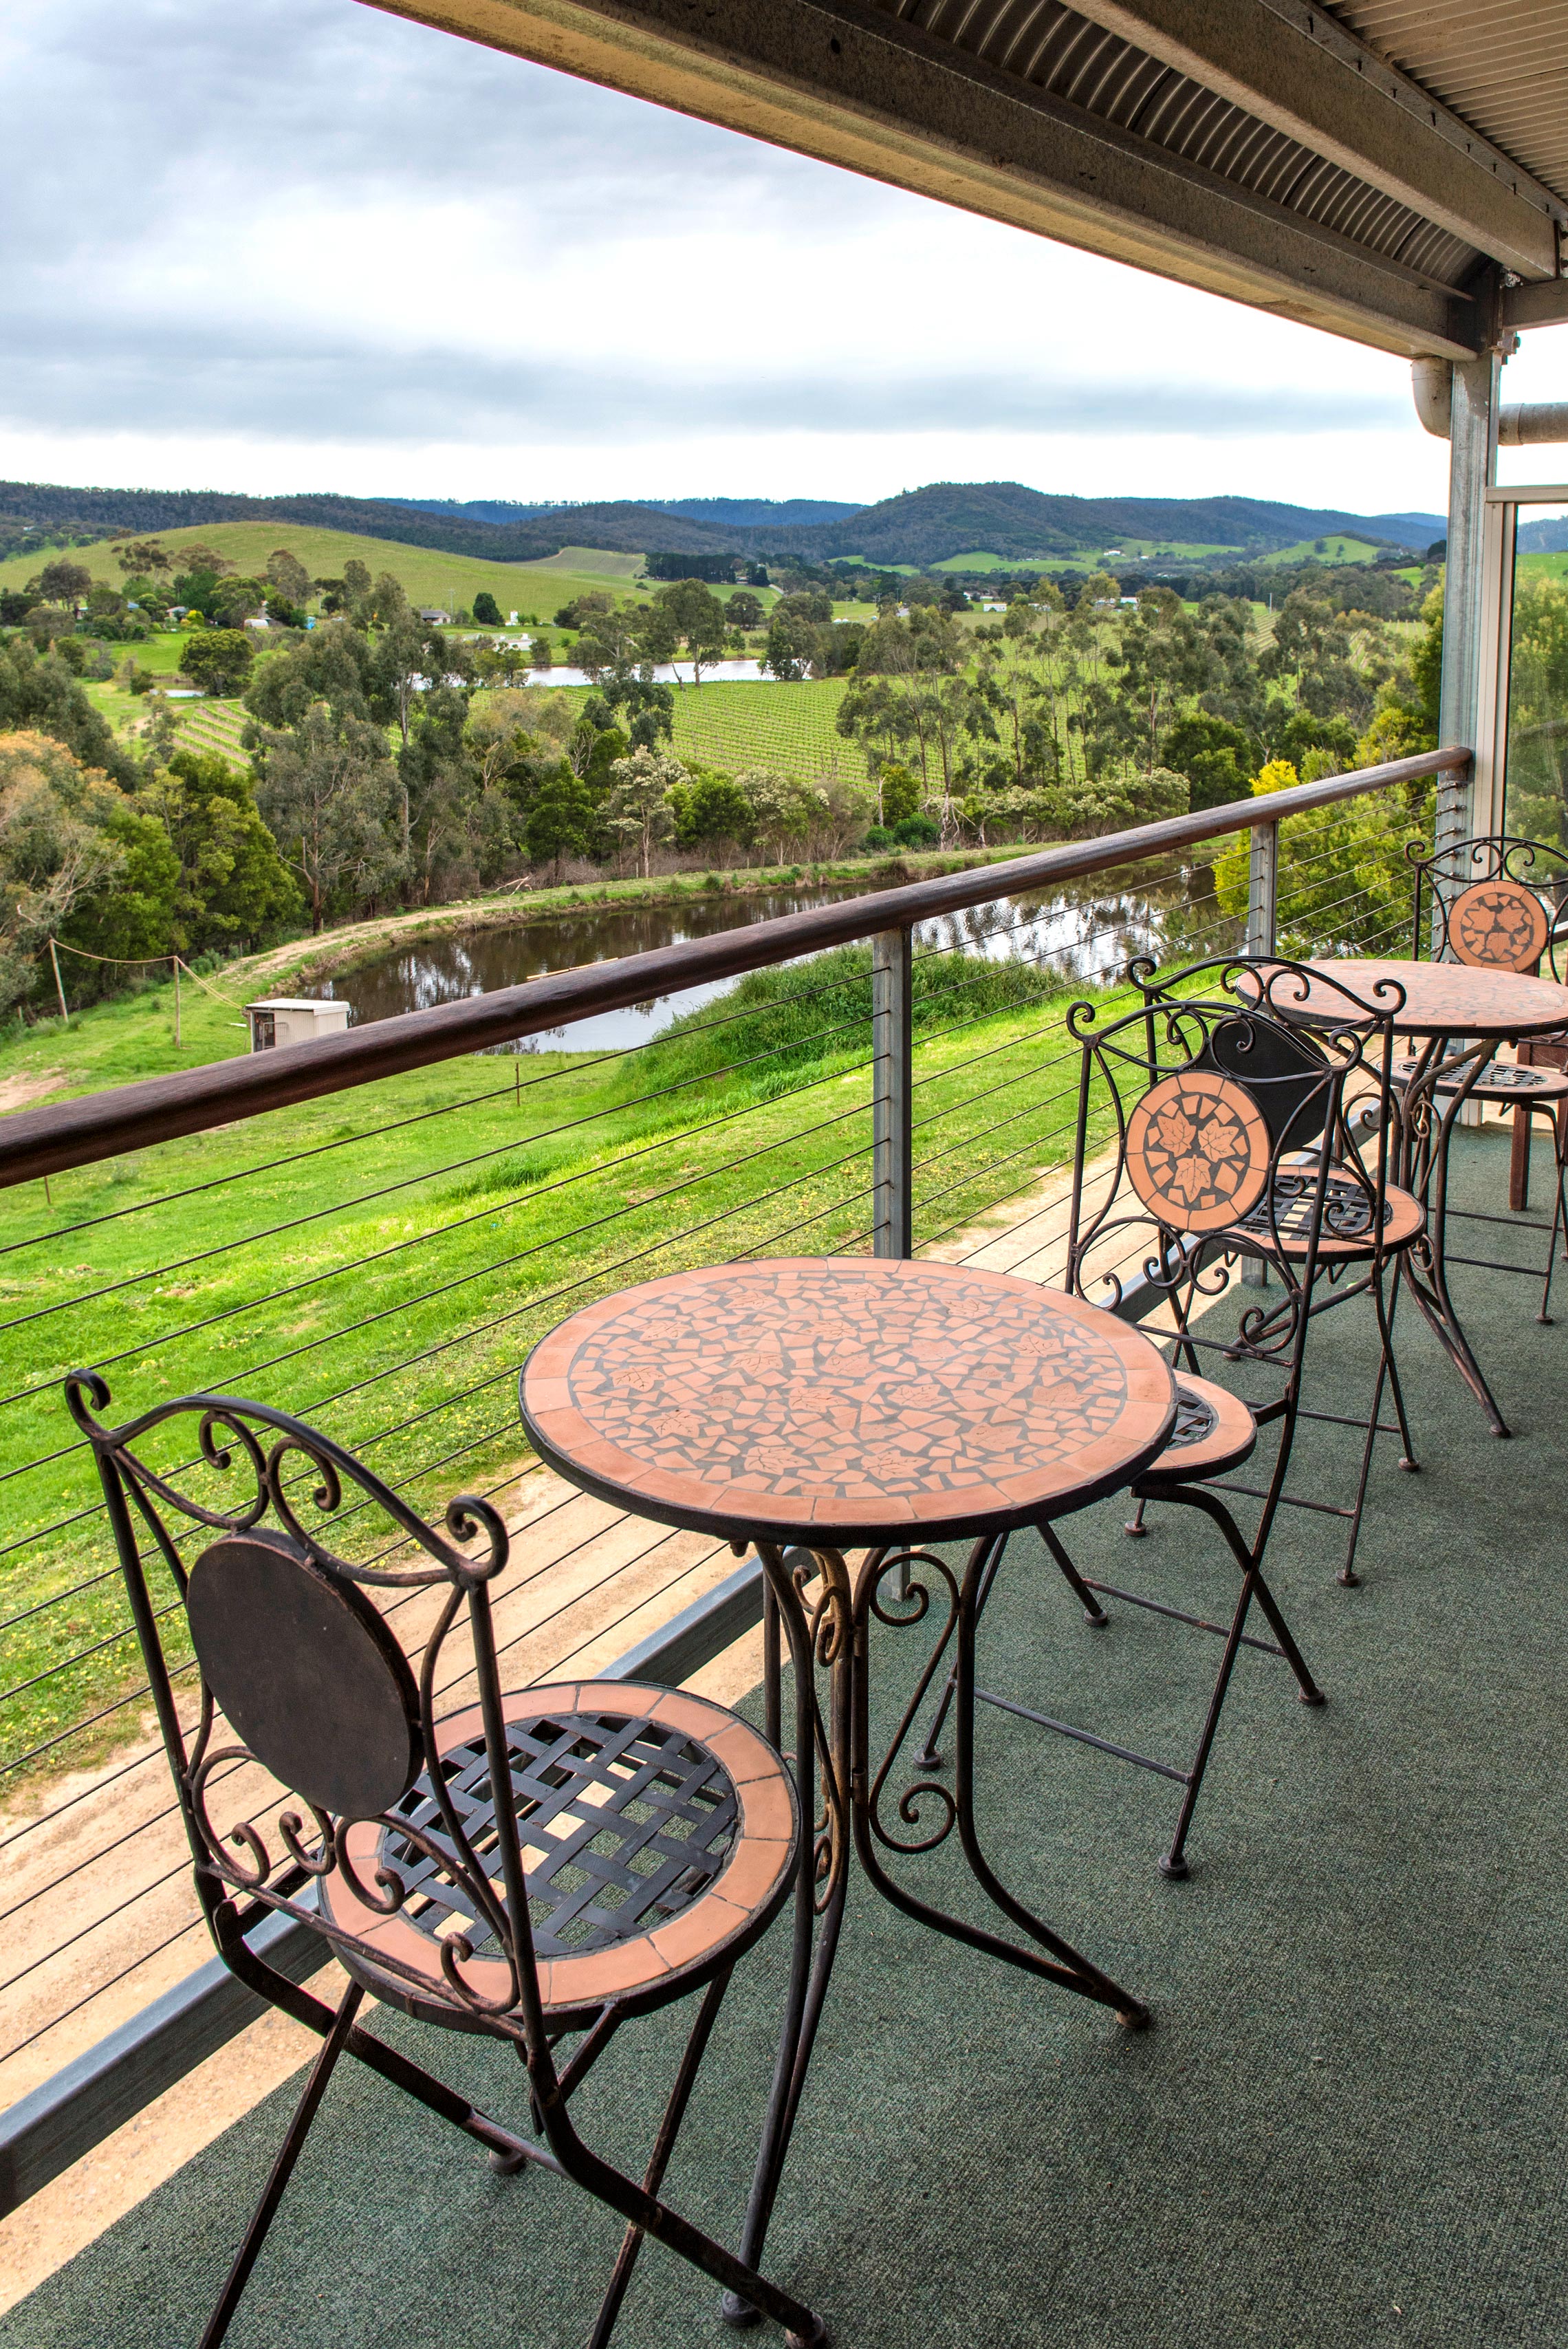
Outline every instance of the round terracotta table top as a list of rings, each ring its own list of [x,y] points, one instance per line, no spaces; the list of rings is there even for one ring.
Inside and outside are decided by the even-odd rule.
[[[1176,1413],[1172,1375],[1150,1340],[1105,1310],[1024,1279],[957,1267],[898,1260],[808,1258],[743,1263],[676,1274],[624,1290],[577,1312],[533,1348],[520,1380],[523,1422],[541,1455],[573,1482],[641,1516],[740,1538],[816,1539],[837,1547],[996,1531],[1082,1506],[1127,1484],[1162,1449]]]
[[[1270,1007],[1281,1019],[1288,1019],[1294,1009],[1306,1014],[1350,1010],[1338,990],[1341,986],[1376,1009],[1379,1007],[1376,989],[1380,982],[1395,981],[1404,989],[1406,1001],[1393,1020],[1397,1033],[1429,1036],[1459,1035],[1508,1037],[1568,1029],[1568,988],[1550,980],[1519,973],[1456,963],[1345,957],[1318,959],[1306,966],[1339,985],[1323,990],[1321,1003],[1314,1003],[1311,990],[1298,1001],[1288,990],[1288,982],[1275,985]]]

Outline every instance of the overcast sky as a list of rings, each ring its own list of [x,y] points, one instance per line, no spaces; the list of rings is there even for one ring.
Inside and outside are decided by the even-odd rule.
[[[1051,492],[1189,494],[1231,492],[1379,512],[1445,504],[1446,450],[1415,424],[1406,364],[984,222],[338,0],[11,0],[0,16],[0,103],[8,158],[0,183],[0,475],[80,483],[512,498],[730,495],[878,498],[933,479],[1017,479]],[[1550,395],[1514,362],[1509,397]]]

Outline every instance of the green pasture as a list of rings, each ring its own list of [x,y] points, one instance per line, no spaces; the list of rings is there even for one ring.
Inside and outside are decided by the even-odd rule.
[[[834,563],[858,566],[905,576],[919,576],[922,566],[911,564],[872,562],[858,554],[833,557]]]
[[[1068,570],[1087,572],[1114,564],[1118,561],[1195,562],[1220,554],[1238,554],[1242,550],[1217,544],[1128,538],[1114,551],[1078,550],[1006,557],[983,552],[954,555],[928,566],[933,572],[982,575],[993,572],[1014,573],[1023,570]]]
[[[1370,542],[1351,536],[1331,534],[1326,536],[1321,552],[1315,540],[1305,540],[1286,548],[1275,550],[1261,559],[1265,567],[1294,565],[1311,560],[1326,564],[1361,564],[1373,561],[1381,550]]]
[[[346,533],[271,522],[237,522],[141,534],[163,545],[178,569],[182,547],[198,542],[224,554],[242,575],[262,575],[271,552],[286,547],[312,577],[341,577],[347,560],[361,560],[373,574],[391,573],[415,605],[471,605],[477,593],[489,589],[503,614],[533,612],[546,625],[561,605],[593,591],[647,601],[654,586],[641,579],[642,555],[570,547],[552,557],[524,563],[491,562]],[[94,578],[119,586],[123,579],[113,542],[106,541],[65,551]],[[21,588],[56,550],[36,549],[0,563],[0,588]],[[720,586],[716,592],[724,599],[734,590]],[[771,601],[771,591],[758,590],[762,602]]]
[[[72,1446],[59,1384],[73,1365],[100,1366],[120,1416],[195,1388],[238,1392],[315,1417],[427,1507],[459,1488],[511,1494],[525,1448],[516,1424],[515,1372],[532,1340],[579,1303],[653,1273],[747,1253],[864,1249],[870,1216],[869,948],[848,948],[808,965],[755,976],[649,1046],[607,1058],[552,1050],[471,1057],[149,1150],[10,1192],[0,1212],[0,1475],[8,1484],[0,1685],[11,1691],[1,1763],[29,1752],[134,1685],[135,1661],[105,1534],[90,1515],[36,1546],[17,1547],[28,1533],[92,1510],[97,1488],[89,1458]],[[1055,1023],[1066,999],[1050,975],[1020,964],[930,955],[916,965],[923,1239],[966,1221],[1068,1154],[1075,1092]],[[170,989],[156,987],[0,1049],[0,1078],[53,1061],[77,1084],[104,1086],[232,1055],[240,1011],[186,986],[183,1050],[172,1046]],[[108,1714],[95,1734],[105,1748],[132,1727],[136,1711]],[[202,1468],[196,1485],[217,1500],[224,1480]],[[170,1469],[189,1455],[153,1451]]]
[[[180,675],[183,650],[190,638],[181,633],[160,633],[139,644],[109,644],[105,647],[118,672],[129,659],[140,668],[153,672],[161,685],[171,684]],[[103,680],[81,679],[85,693],[118,736],[139,731],[148,719],[149,706],[146,697],[132,695],[114,678]],[[172,705],[178,714],[206,704],[182,701]]]
[[[1038,555],[1006,557],[985,552],[975,552],[953,556],[933,564],[928,567],[934,572],[985,574],[993,572],[1014,572],[1021,566],[1030,567],[1055,561],[1058,558]]]

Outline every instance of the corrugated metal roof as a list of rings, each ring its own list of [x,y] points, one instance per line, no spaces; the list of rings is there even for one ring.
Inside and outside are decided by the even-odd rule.
[[[1557,195],[1568,202],[1568,9],[1562,0],[1334,0],[1330,14],[1514,158]]]
[[[1459,285],[1478,258],[1472,245],[1427,221],[1418,212],[1056,0],[872,0],[876,9],[1036,88],[1182,160],[1442,285]],[[1406,8],[1407,0],[1385,0],[1388,13]],[[1563,0],[1552,0],[1561,23]]]

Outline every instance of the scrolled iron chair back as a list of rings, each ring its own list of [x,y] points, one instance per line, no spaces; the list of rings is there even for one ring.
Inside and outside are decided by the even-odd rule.
[[[1126,1287],[1119,1264],[1138,1254],[1138,1274],[1169,1299],[1179,1330],[1185,1330],[1197,1300],[1222,1291],[1240,1243],[1278,1277],[1279,1300],[1245,1308],[1240,1336],[1249,1350],[1298,1363],[1319,1268],[1339,1277],[1332,1242],[1368,1240],[1360,1268],[1380,1273],[1390,1143],[1398,1103],[1392,1090],[1393,1017],[1405,999],[1397,982],[1383,982],[1380,1000],[1365,998],[1299,963],[1228,956],[1164,975],[1143,957],[1129,967],[1141,1003],[1105,1021],[1102,1005],[1085,1000],[1069,1007],[1067,1025],[1082,1050],[1068,1246],[1068,1284],[1090,1302],[1120,1303]],[[1088,1197],[1098,1129],[1109,1110],[1111,1160]]]
[[[101,1423],[110,1392],[96,1373],[76,1372],[67,1383],[67,1406],[96,1455],[151,1692],[184,1817],[200,1897],[219,1949],[232,1949],[265,1909],[289,1915],[452,2023],[513,2040],[533,2066],[549,2064],[516,1810],[503,1799],[487,1813],[495,1847],[476,1852],[441,1765],[434,1709],[462,1626],[472,1642],[457,1677],[474,1677],[490,1785],[508,1785],[508,1746],[496,1661],[490,1588],[508,1561],[508,1530],[488,1501],[466,1495],[451,1500],[438,1530],[342,1447],[286,1413],[207,1392],[155,1407],[118,1428]],[[407,1966],[395,1951],[346,1928],[316,1893],[332,1880],[372,1920],[398,1916],[415,1887],[387,1855],[389,1843],[438,1874],[449,1900],[474,1921],[432,1943],[439,1977]],[[440,1593],[417,1678],[369,1592]],[[392,1563],[352,1562],[325,1539],[348,1490],[386,1524]],[[215,1785],[255,1764],[297,1802],[220,1825],[209,1807]],[[349,1849],[351,1829],[369,1819],[384,1829],[370,1882]],[[178,1470],[156,1467],[146,1452],[160,1430],[191,1435]],[[182,1723],[175,1683],[195,1670],[197,1719]],[[160,1607],[150,1572],[155,1559],[172,1581],[180,1604]],[[420,1825],[407,1798],[423,1784],[438,1824]],[[191,1631],[192,1661],[181,1654],[181,1624]]]
[[[1543,970],[1561,984],[1568,969],[1568,851],[1522,836],[1499,834],[1470,837],[1429,853],[1418,841],[1407,843],[1406,854],[1415,875],[1413,953],[1417,958],[1452,959],[1472,967],[1534,975]]]

